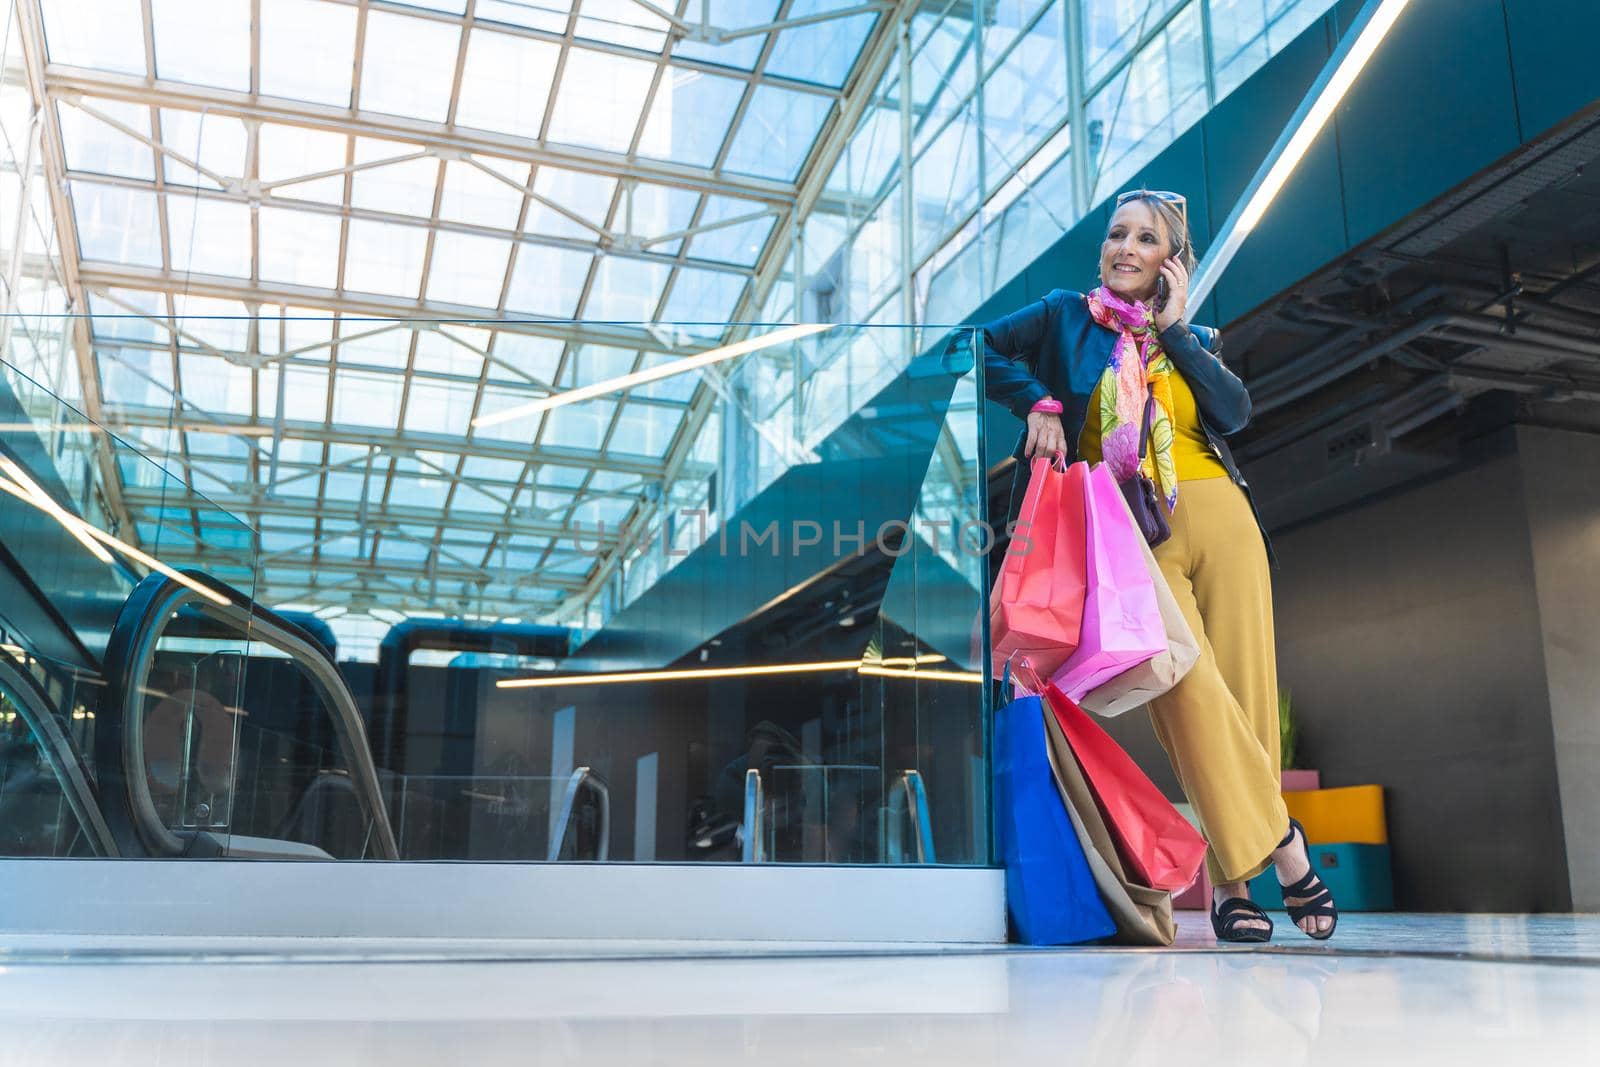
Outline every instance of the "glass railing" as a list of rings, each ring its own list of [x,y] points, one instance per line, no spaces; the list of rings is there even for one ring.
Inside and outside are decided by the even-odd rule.
[[[225,855],[352,859],[685,861],[958,864],[989,863],[984,629],[989,547],[980,373],[969,328],[591,323],[335,317],[285,306],[277,316],[98,316],[90,320],[103,426],[63,411],[90,441],[93,514],[165,568],[114,668],[131,687],[89,748],[110,820],[129,851],[161,856]],[[384,635],[425,620],[442,620],[460,639],[390,643]],[[84,552],[71,535],[45,547],[37,526],[0,535],[35,554]],[[338,667],[309,635],[276,613],[331,627]],[[147,565],[119,562],[107,599],[123,598]],[[39,587],[69,598],[72,584],[47,578]],[[752,770],[762,799],[746,811]]]

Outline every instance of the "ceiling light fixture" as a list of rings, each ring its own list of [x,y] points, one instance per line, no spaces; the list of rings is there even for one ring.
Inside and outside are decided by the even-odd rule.
[[[858,660],[833,661],[717,668],[620,672],[600,674],[508,679],[497,681],[497,689],[515,689],[576,685],[617,684],[656,681],[671,681],[855,670],[862,666]]]
[[[983,677],[977,673],[883,667],[875,663],[855,660],[840,660],[736,667],[676,669],[622,672],[600,674],[504,679],[495,683],[498,689],[518,689],[586,685],[623,684],[656,681],[676,681],[850,671],[877,677],[915,677],[930,680],[981,683]],[[946,657],[936,656],[935,661],[944,661]]]
[[[616,392],[702,368],[706,366],[832,329],[834,324],[801,324],[715,348],[640,371],[580,387],[551,394],[543,398],[474,419],[472,424],[476,429],[496,425],[522,417]]]
[[[984,681],[981,673],[956,671],[895,668],[864,665],[859,668],[859,673],[866,676],[893,678],[914,678],[935,681],[950,681],[980,684]]]

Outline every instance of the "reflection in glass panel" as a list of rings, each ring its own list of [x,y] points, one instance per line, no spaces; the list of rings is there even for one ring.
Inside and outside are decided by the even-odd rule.
[[[767,39],[767,34],[755,34],[719,44],[702,43],[681,39],[673,46],[674,55],[744,70],[753,70]],[[703,9],[705,20],[720,28],[732,30],[763,25],[772,22],[780,8],[780,0],[704,0],[704,7],[697,1],[693,10],[697,16]]]
[[[49,59],[56,63],[95,68],[140,76],[147,74],[141,9],[139,5],[115,0],[54,0],[39,6],[43,15]],[[140,47],[130,47],[129,42],[140,42]]]
[[[348,290],[389,295],[415,299],[419,294],[428,231],[422,227],[358,219],[349,221],[343,287]]]
[[[355,144],[354,163],[378,164],[351,175],[351,204],[355,207],[425,218],[430,217],[441,163],[433,158],[414,158],[420,151],[416,146],[358,137]]]
[[[921,152],[931,139],[938,136],[952,116],[965,104],[976,83],[976,61],[975,38],[969,12],[948,11],[937,18],[929,12],[920,12],[915,21],[920,26],[929,24],[932,28],[926,40],[914,54],[911,83],[915,118],[913,152]],[[969,18],[957,17],[964,12]]]
[[[341,222],[338,216],[264,206],[258,210],[259,247],[258,273],[261,280],[332,289],[337,286],[338,258]]]
[[[1182,12],[1087,104],[1087,148],[1092,154],[1097,172],[1092,200],[1098,201],[1114,191],[1204,113],[1206,106],[1206,83],[1199,6],[1193,5]]]
[[[493,309],[499,306],[512,244],[509,240],[440,230],[434,235],[426,298],[435,301]]]
[[[83,181],[72,181],[70,187],[80,253],[83,260],[97,260],[161,268],[163,264],[156,193],[147,191],[99,185]]]
[[[0,678],[0,856],[33,858],[95,855],[93,848],[69,802],[67,792],[41,738],[30,723],[36,714],[51,714],[37,695],[22,692],[22,679],[10,682]],[[81,722],[89,712],[81,707],[72,710],[70,723]],[[33,714],[23,701],[33,702]]]
[[[931,253],[947,233],[953,221],[963,219],[976,209],[979,188],[977,108],[975,100],[948,125],[910,169],[916,191],[914,245],[918,258]]]
[[[833,106],[828,97],[782,89],[772,85],[760,85],[756,89],[728,153],[724,168],[740,173],[786,181],[795,180]]]
[[[527,186],[529,166],[495,159],[480,159],[475,162],[453,161],[446,164],[444,183],[440,198],[439,217],[444,220],[458,221],[510,231],[516,227],[524,196],[520,189]],[[496,173],[487,173],[475,163],[480,163]]]
[[[1333,0],[1210,0],[1210,22],[1217,100],[1222,99],[1326,11]]]
[[[719,338],[724,331],[726,323],[733,320],[738,301],[746,290],[747,277],[735,273],[680,267],[677,272],[662,317],[667,320],[688,324],[705,324],[705,329],[691,332],[710,338]]]
[[[655,69],[651,64],[636,60],[574,47],[569,48],[549,133],[552,140],[617,152],[627,151],[632,143]]]
[[[248,204],[170,193],[166,198],[171,268],[175,271],[222,275],[247,279],[251,271],[251,210]]]
[[[707,230],[694,236],[689,252],[695,259],[712,260],[748,266],[755,265],[776,223],[774,214],[749,221]],[[739,218],[746,218],[761,211],[761,205],[725,197],[707,197],[698,225],[703,227]]]
[[[583,0],[575,29],[576,36],[594,40],[659,53],[668,38],[666,32],[670,24],[634,0]]]
[[[457,124],[507,133],[532,139],[539,137],[560,49],[559,45],[476,28],[470,34],[455,116]]]
[[[572,0],[541,0],[537,5],[528,3],[524,0],[478,0],[475,9],[475,18],[480,22],[488,20],[513,25],[524,26],[559,34],[565,32]]]
[[[345,167],[349,137],[341,134],[263,122],[257,134],[259,148],[258,167],[262,182],[274,184],[273,197],[341,204],[344,198],[345,180],[341,175],[302,182],[295,179]]]
[[[460,33],[460,26],[381,11],[372,11],[367,14],[359,102],[360,109],[412,117],[432,121],[443,121],[448,113]]]
[[[733,115],[746,87],[742,82],[697,71],[669,66],[658,86],[639,146],[640,154],[707,168],[714,163],[727,136]]]
[[[234,118],[175,109],[164,108],[159,111],[162,143],[221,178],[237,177],[244,173],[249,135],[242,121]],[[177,160],[172,154],[163,153],[166,182],[216,189],[221,187],[215,180]]]
[[[985,191],[992,191],[1018,168],[1049,131],[1065,117],[1068,93],[1064,27],[1053,4],[1000,62],[987,81],[985,100]]]
[[[1085,54],[1086,84],[1092,87],[1107,75],[1115,64],[1132,50],[1147,32],[1153,29],[1168,12],[1183,0],[1082,0],[1083,8],[1082,16]]]
[[[116,175],[147,180],[153,179],[152,151],[147,144],[109,124],[86,109],[59,102],[56,106],[67,166],[70,170]],[[83,101],[87,107],[147,138],[151,135],[148,107],[109,99],[90,98]]]
[[[578,301],[595,256],[590,253],[525,243],[517,245],[515,263],[506,301],[507,310],[558,318],[570,318],[576,313]]]
[[[316,0],[276,0],[262,7],[260,16],[261,58],[259,75],[262,93],[342,107],[350,106],[357,10]]]
[[[391,429],[399,423],[399,412],[403,380],[395,375],[342,370],[335,377],[333,400],[333,418],[335,422],[351,425]]]
[[[156,69],[159,78],[242,91],[250,91],[251,38],[251,5],[249,0],[151,0]]]
[[[765,68],[770,74],[837,88],[842,87],[878,17],[872,11],[849,16],[831,19],[786,30],[779,34]],[[846,8],[836,0],[795,0],[786,13],[786,19],[798,19]]]
[[[656,308],[671,268],[664,264],[615,256],[601,256],[583,315],[587,320],[605,322],[644,322],[656,319]]]

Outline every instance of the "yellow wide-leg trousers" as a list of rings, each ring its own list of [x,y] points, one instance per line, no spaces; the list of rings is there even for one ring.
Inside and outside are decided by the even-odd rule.
[[[1207,869],[1213,885],[1251,879],[1270,865],[1270,854],[1287,832],[1288,815],[1279,790],[1280,744],[1275,647],[1269,568],[1264,544],[1243,491],[1225,476],[1180,482],[1178,506],[1170,518],[1172,537],[1153,551],[1176,600],[1199,643],[1200,660],[1175,688],[1149,705],[1152,723],[1208,840]]]

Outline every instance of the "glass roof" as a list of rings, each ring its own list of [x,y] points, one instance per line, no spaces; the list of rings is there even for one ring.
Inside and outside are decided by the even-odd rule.
[[[684,5],[615,0],[459,0],[48,0],[33,27],[47,61],[48,149],[58,155],[76,237],[76,272],[89,302],[102,417],[254,526],[263,562],[256,595],[269,604],[346,598],[349,608],[530,614],[580,593],[600,565],[555,535],[569,521],[617,527],[661,483],[681,435],[716,428],[692,413],[715,399],[693,374],[475,429],[472,419],[715,345],[730,319],[757,317],[758,267],[768,262],[814,160],[823,157],[870,42],[892,38],[880,12],[853,0],[708,0],[710,32],[660,16]],[[173,500],[131,482],[120,489],[138,529],[159,537],[177,562],[207,563]],[[716,325],[666,331],[633,324],[675,321]]]

